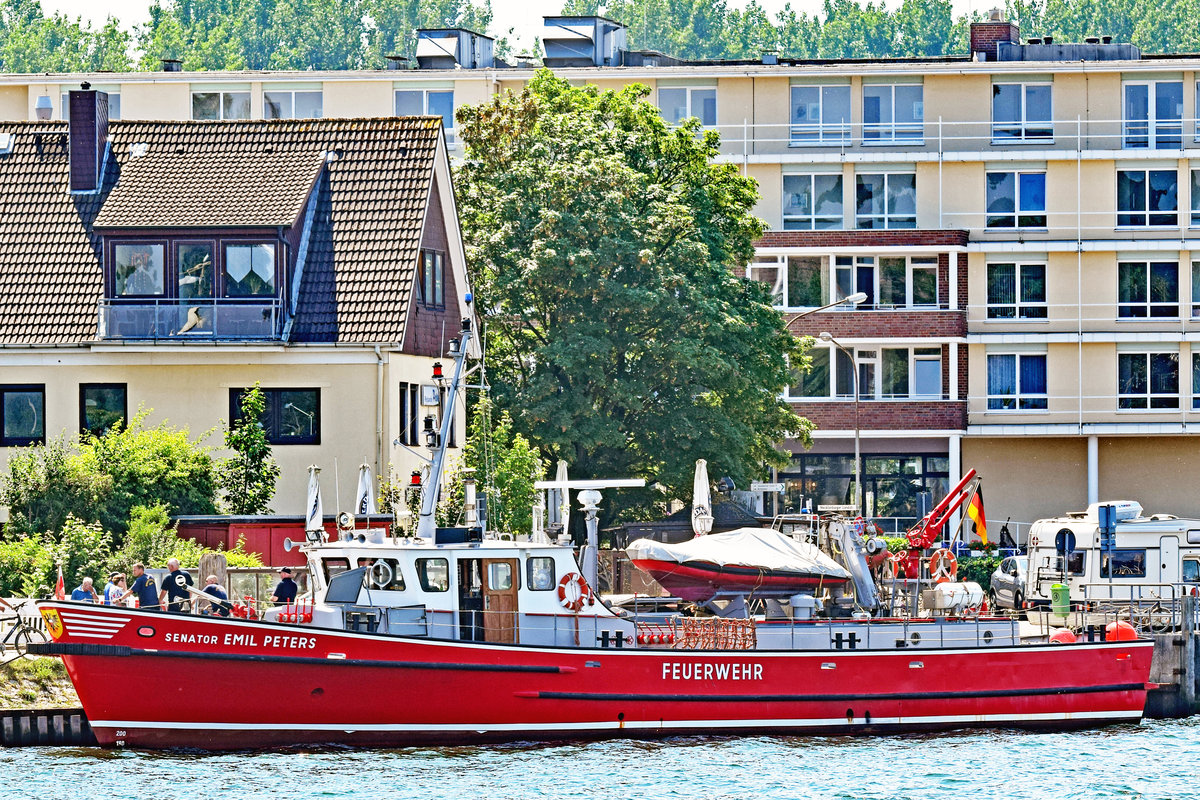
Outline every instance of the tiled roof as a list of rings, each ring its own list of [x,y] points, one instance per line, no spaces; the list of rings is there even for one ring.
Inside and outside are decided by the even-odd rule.
[[[99,212],[109,224],[138,225],[138,209],[154,219],[141,224],[184,225],[190,212],[202,218],[196,225],[290,224],[305,201],[296,188],[317,174],[317,197],[291,341],[389,343],[402,342],[440,129],[439,117],[405,118],[199,122],[112,121],[108,132],[112,151],[101,196],[67,193],[68,157],[57,141],[67,133],[65,123],[1,122],[0,133],[16,134],[11,152],[0,154],[0,344],[77,342],[95,339],[102,286],[98,242],[91,231]],[[270,180],[248,188],[243,180],[286,172],[285,189]],[[172,187],[197,206],[192,210],[168,196]],[[153,198],[136,197],[138,186],[154,186]],[[133,159],[131,149],[145,143],[147,155]],[[34,130],[49,131],[38,150]],[[233,220],[229,212],[240,204],[243,213]],[[100,211],[107,199],[117,204]]]
[[[119,178],[94,223],[97,228],[277,227],[291,225],[298,219],[323,162],[322,154],[309,152],[257,152],[181,154],[162,151],[162,147],[147,147],[144,155],[129,158],[121,165]]]

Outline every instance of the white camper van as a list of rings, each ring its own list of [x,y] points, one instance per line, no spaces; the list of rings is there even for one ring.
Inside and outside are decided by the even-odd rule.
[[[1091,504],[1085,512],[1071,512],[1061,517],[1039,520],[1030,529],[1028,550],[1029,556],[1025,600],[1032,607],[1047,605],[1051,599],[1051,585],[1061,583],[1069,586],[1071,601],[1161,602],[1165,604],[1179,597],[1182,592],[1195,593],[1200,585],[1200,520],[1179,518],[1165,513],[1144,517],[1141,505],[1130,500]],[[1100,506],[1115,506],[1115,547],[1109,552],[1101,551]]]

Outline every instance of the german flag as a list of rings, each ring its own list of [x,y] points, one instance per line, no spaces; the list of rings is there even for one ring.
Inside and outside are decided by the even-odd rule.
[[[977,487],[968,505],[966,512],[969,518],[973,521],[975,530],[983,544],[987,544],[987,526],[983,502],[982,491],[981,487]]]

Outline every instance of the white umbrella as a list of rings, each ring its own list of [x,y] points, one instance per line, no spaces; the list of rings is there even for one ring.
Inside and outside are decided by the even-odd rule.
[[[306,532],[316,532],[320,535],[324,534],[323,508],[318,475],[321,469],[314,465],[309,467],[308,502],[307,501]]]
[[[557,505],[559,520],[562,526],[562,531],[567,533],[570,513],[570,499],[569,490],[566,486],[568,479],[568,468],[566,460],[560,459],[557,466],[555,481],[563,485],[555,490],[556,494],[552,500],[552,506]]]
[[[359,515],[377,515],[377,511],[372,470],[369,465],[364,463],[360,466],[355,508],[355,513]]]
[[[709,481],[706,460],[697,459],[693,488],[692,528],[696,536],[702,536],[707,534],[712,530],[713,522]]]

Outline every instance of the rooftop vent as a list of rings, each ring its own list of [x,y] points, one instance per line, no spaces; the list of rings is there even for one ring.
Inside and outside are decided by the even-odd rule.
[[[624,53],[626,49],[626,30],[624,25],[608,18],[596,16],[546,16],[544,20],[544,29],[542,41],[546,55],[544,59],[545,66],[553,68],[558,67],[622,66]]]
[[[492,38],[467,29],[448,28],[444,29],[419,29],[416,54],[418,64],[421,69],[483,69],[495,67],[495,63]]]
[[[1027,44],[1034,45],[1039,45],[1043,43],[1042,38],[1038,37],[1032,37],[1027,40]]]
[[[0,132],[0,155],[8,154],[12,151],[14,139],[13,134],[8,132]]]
[[[391,71],[395,71],[402,70],[407,68],[408,60],[407,56],[397,55],[389,55],[384,57],[387,61],[386,70]]]
[[[769,50],[762,53],[761,61],[763,65],[778,65],[778,52]]]
[[[182,64],[181,60],[172,58],[161,58],[162,72],[182,72]]]
[[[1085,43],[1090,44],[1100,44],[1101,42],[1100,37],[1094,36],[1090,36],[1085,38]]]

